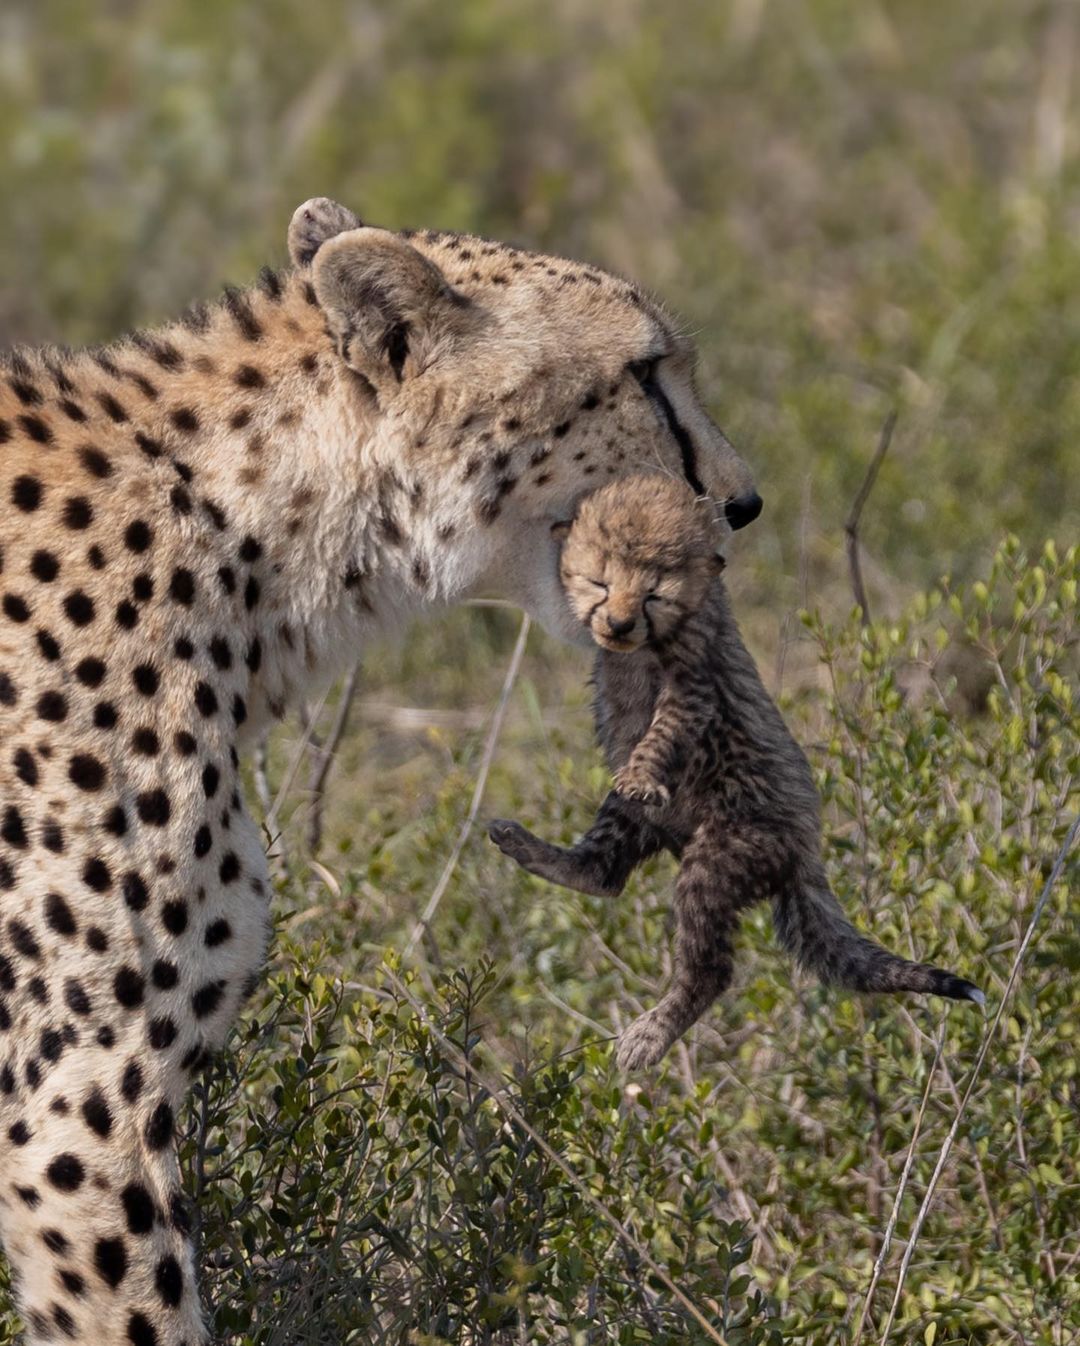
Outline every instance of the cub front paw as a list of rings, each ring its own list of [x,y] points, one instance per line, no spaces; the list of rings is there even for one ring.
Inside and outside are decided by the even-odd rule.
[[[536,840],[530,832],[520,824],[512,820],[494,819],[488,824],[488,835],[503,853],[516,860],[521,861],[532,854]]]
[[[663,783],[655,779],[646,771],[628,766],[621,769],[615,774],[614,785],[616,793],[625,798],[636,800],[646,805],[663,807],[671,801],[671,792]]]

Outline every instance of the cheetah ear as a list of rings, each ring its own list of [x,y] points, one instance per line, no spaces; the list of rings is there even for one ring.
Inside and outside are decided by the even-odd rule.
[[[719,553],[713,553],[710,559],[710,564],[709,569],[714,576],[719,576],[725,570],[727,562],[725,557]]]
[[[297,268],[309,266],[321,246],[328,240],[344,232],[359,228],[362,222],[350,209],[328,198],[318,197],[307,201],[294,212],[289,226],[287,240],[290,259]]]
[[[312,274],[315,293],[345,363],[368,378],[379,389],[389,389],[432,365],[473,321],[472,305],[452,288],[437,267],[398,235],[381,229],[363,227],[341,234],[322,245],[313,262]]]

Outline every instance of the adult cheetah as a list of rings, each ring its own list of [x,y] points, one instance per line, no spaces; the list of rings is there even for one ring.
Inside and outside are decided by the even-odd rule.
[[[0,378],[0,1226],[31,1343],[76,1341],[103,1346],[193,1346],[206,1340],[173,1141],[175,1113],[207,1052],[221,1045],[265,958],[268,876],[259,832],[241,800],[237,766],[246,741],[377,631],[480,590],[501,592],[563,637],[582,639],[562,604],[551,523],[570,517],[580,495],[613,476],[647,470],[684,477],[738,528],[761,508],[747,468],[700,407],[691,386],[691,347],[635,286],[591,268],[463,235],[369,229],[344,207],[320,198],[299,208],[289,229],[291,267],[168,326],[89,352],[28,351],[11,355]]]

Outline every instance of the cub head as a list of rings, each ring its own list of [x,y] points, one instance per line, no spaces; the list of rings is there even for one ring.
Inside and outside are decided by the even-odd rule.
[[[599,646],[615,652],[631,652],[645,644],[657,645],[674,635],[685,620],[701,606],[711,582],[724,566],[717,550],[720,538],[714,517],[686,484],[665,476],[643,475],[616,481],[583,499],[573,522],[556,524],[552,532],[562,543],[559,571],[562,585],[573,614]]]
[[[494,593],[525,608],[551,631],[569,640],[583,640],[582,626],[569,615],[559,578],[559,549],[551,525],[572,518],[582,497],[617,479],[649,472],[683,483],[724,535],[754,520],[762,507],[750,469],[706,412],[694,388],[694,344],[637,285],[596,268],[472,236],[427,230],[395,232],[364,226],[351,211],[323,198],[300,207],[289,234],[294,265],[306,274],[338,356],[365,398],[366,443],[376,443],[405,508],[410,487],[420,481],[440,555],[429,558],[431,573],[455,576],[442,590],[447,597]]]

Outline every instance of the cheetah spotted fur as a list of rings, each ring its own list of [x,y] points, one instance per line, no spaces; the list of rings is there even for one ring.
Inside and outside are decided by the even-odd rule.
[[[695,399],[689,345],[637,287],[595,269],[463,235],[368,229],[346,208],[321,198],[299,208],[289,230],[291,266],[167,326],[94,352],[18,351],[0,372],[0,1229],[31,1343],[77,1341],[102,1346],[193,1346],[207,1341],[174,1143],[174,1120],[194,1074],[225,1038],[264,961],[267,933],[268,874],[259,832],[241,800],[238,766],[244,747],[299,696],[404,618],[484,591],[512,599],[562,637],[582,639],[562,604],[551,526],[601,481],[641,470],[687,478],[739,527],[760,508],[748,470]]]

